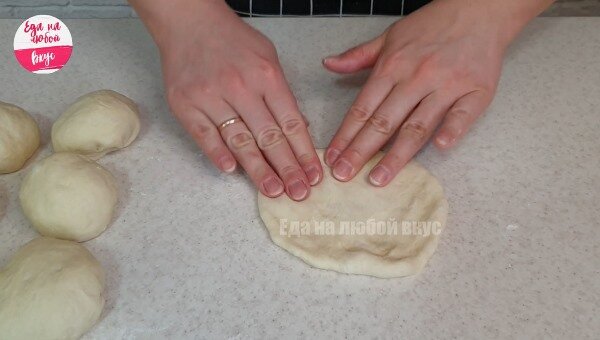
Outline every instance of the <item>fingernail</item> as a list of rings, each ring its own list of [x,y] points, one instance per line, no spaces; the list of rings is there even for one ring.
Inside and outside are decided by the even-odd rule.
[[[441,146],[446,146],[448,144],[448,140],[447,137],[443,136],[438,136],[437,139],[437,143]]]
[[[377,186],[381,186],[389,181],[390,173],[384,166],[379,165],[374,168],[371,173],[369,177],[372,184]]]
[[[234,171],[236,166],[236,162],[232,159],[229,157],[223,157],[220,162],[221,169],[227,173],[230,173]]]
[[[332,166],[334,164],[341,153],[341,152],[335,149],[328,149],[326,153],[325,161],[328,166]]]
[[[295,180],[288,186],[288,190],[292,199],[297,200],[301,200],[305,198],[308,193],[308,189],[304,182],[300,180]]]
[[[353,168],[351,164],[347,161],[343,159],[337,161],[334,168],[333,173],[334,177],[335,177],[339,180],[347,180],[351,175],[353,171]]]
[[[315,185],[319,182],[320,178],[320,174],[317,167],[313,165],[314,166],[309,166],[305,171],[311,185],[313,186]]]
[[[442,147],[447,147],[453,143],[455,139],[447,134],[442,134],[436,138],[437,143]]]
[[[271,177],[263,182],[263,186],[267,195],[273,197],[277,196],[283,192],[283,186],[276,178],[272,177]]]

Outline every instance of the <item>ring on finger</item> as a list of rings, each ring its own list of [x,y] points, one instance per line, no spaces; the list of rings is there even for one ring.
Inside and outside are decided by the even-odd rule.
[[[238,122],[243,122],[242,118],[240,117],[236,117],[228,119],[219,125],[218,124],[218,129],[220,132],[226,127],[230,125],[234,124]]]

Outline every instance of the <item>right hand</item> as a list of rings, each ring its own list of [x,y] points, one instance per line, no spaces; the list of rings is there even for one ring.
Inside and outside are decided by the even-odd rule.
[[[161,60],[168,101],[174,114],[204,152],[219,169],[228,173],[234,171],[238,162],[244,168],[253,182],[264,195],[274,197],[286,192],[290,198],[299,201],[308,197],[311,185],[318,184],[323,177],[323,171],[308,131],[306,123],[289,88],[278,60],[277,53],[273,45],[267,38],[244,22],[222,1],[197,1],[177,0],[169,3],[170,11],[178,14],[163,26],[161,35],[154,34],[161,53]],[[221,124],[235,117],[242,117],[238,121],[219,130]]]

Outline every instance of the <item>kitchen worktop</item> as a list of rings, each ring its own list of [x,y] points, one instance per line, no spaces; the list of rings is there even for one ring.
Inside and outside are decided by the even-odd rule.
[[[73,36],[74,52],[66,67],[51,75],[33,75],[20,68],[13,55],[12,44],[19,20],[0,20],[0,100],[21,106],[33,114],[43,130],[43,146],[34,159],[38,160],[50,153],[49,134],[51,123],[77,96],[104,87],[124,93],[141,104],[141,135],[130,147],[99,160],[117,177],[121,189],[115,221],[100,237],[85,243],[107,270],[107,303],[100,322],[84,337],[88,339],[212,338],[341,337],[396,338],[591,338],[600,334],[600,227],[600,18],[544,18],[535,20],[508,51],[495,102],[456,149],[443,153],[429,145],[416,157],[443,183],[450,206],[449,220],[436,252],[420,276],[398,279],[381,279],[316,270],[272,243],[258,215],[255,190],[243,174],[220,175],[171,116],[164,98],[158,53],[140,22],[134,19],[114,20],[65,20]],[[320,59],[380,33],[394,18],[352,18],[254,19],[249,22],[270,37],[278,48],[284,71],[307,117],[317,147],[325,148],[366,76],[335,76],[322,69]],[[18,248],[38,235],[24,218],[18,203],[18,186],[31,165],[16,174],[0,175],[0,265],[4,265]]]

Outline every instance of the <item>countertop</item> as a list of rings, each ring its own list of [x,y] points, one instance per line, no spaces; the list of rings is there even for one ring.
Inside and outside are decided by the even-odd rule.
[[[114,221],[104,234],[85,244],[107,270],[107,303],[100,322],[84,337],[88,339],[215,338],[455,338],[592,338],[600,334],[600,231],[600,18],[544,18],[533,21],[508,52],[496,99],[458,148],[443,153],[429,145],[416,157],[443,183],[450,206],[449,220],[436,253],[419,276],[400,279],[384,279],[340,274],[312,268],[272,243],[257,213],[256,192],[243,174],[220,175],[171,116],[165,101],[157,51],[138,20],[65,20],[73,35],[74,53],[66,67],[52,75],[33,75],[20,68],[13,55],[12,42],[19,20],[0,20],[0,100],[20,105],[33,114],[43,130],[43,146],[34,161],[50,153],[49,134],[51,123],[78,95],[106,87],[124,93],[141,104],[141,135],[131,146],[100,160],[117,178],[120,185],[120,200]],[[320,66],[320,59],[380,33],[394,18],[304,18],[300,19],[254,19],[249,22],[270,37],[278,48],[285,73],[309,121],[316,146],[325,148],[364,79],[364,75],[344,77],[328,73]],[[26,170],[0,177],[0,266],[21,246],[37,236],[21,212],[16,196]]]

